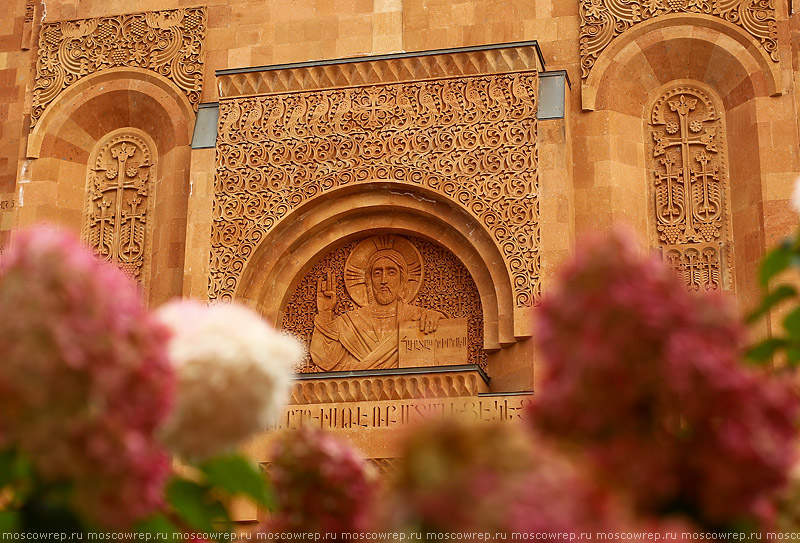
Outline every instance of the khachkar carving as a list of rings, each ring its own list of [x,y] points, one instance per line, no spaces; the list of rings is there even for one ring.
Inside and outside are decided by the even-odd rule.
[[[35,124],[46,108],[60,92],[85,76],[105,69],[124,66],[151,70],[169,79],[183,92],[196,109],[200,99],[203,67],[203,44],[206,26],[206,8],[185,8],[179,9],[49,23],[41,26],[31,118],[31,125]]]
[[[700,90],[686,86],[680,86],[668,91],[657,100],[652,110],[651,127],[652,142],[651,173],[657,240],[667,262],[683,279],[688,289],[695,291],[729,288],[730,278],[729,262],[728,189],[723,120],[711,99]]]
[[[150,193],[155,167],[149,146],[143,138],[131,132],[124,131],[109,138],[101,144],[90,167],[88,175],[87,201],[83,237],[99,257],[118,266],[130,276],[141,280],[150,238],[148,210],[151,204]]]
[[[434,353],[436,339],[446,339],[453,355],[452,363],[473,364],[486,368],[486,354],[483,348],[483,323],[481,303],[474,281],[462,263],[448,250],[438,245],[418,238],[392,235],[354,240],[334,250],[315,264],[295,289],[284,313],[282,327],[311,347],[311,354],[298,369],[301,373],[333,369],[368,369],[369,365],[353,357],[339,353],[353,368],[332,367],[326,359],[326,347],[335,352],[348,348],[334,337],[340,326],[346,331],[338,337],[350,346],[354,336],[373,335],[356,343],[354,350],[361,351],[380,341],[375,321],[390,321],[392,337],[387,340],[382,349],[390,352],[391,363],[387,359],[382,367],[420,366],[420,359],[448,363],[447,350]],[[370,305],[370,283],[375,283],[371,274],[365,277],[371,263],[386,264],[394,263],[398,270],[406,268],[405,280],[396,286],[385,283],[389,291],[403,289],[402,310],[391,316],[392,308],[376,302]],[[440,330],[436,333],[418,332],[419,324],[425,325],[426,318]],[[320,296],[323,305],[335,299],[328,315],[320,316]],[[393,255],[384,251],[390,243],[398,248]],[[380,262],[380,256],[388,253],[390,263]],[[455,338],[466,339],[466,345],[456,345]],[[371,305],[379,314],[373,320]],[[421,348],[420,357],[414,357],[417,347]],[[378,350],[371,347],[365,357]],[[379,294],[386,300],[389,294]],[[339,325],[330,325],[338,319]],[[421,343],[430,338],[429,344]]]
[[[579,40],[581,56],[582,77],[587,78],[599,54],[608,46],[615,37],[637,24],[661,15],[672,13],[697,13],[715,16],[741,27],[759,41],[764,49],[774,62],[779,60],[777,46],[777,24],[774,0],[580,0],[581,31]]]
[[[217,156],[209,299],[231,300],[249,256],[264,236],[283,218],[304,202],[346,185],[386,181],[422,186],[455,202],[481,222],[494,239],[509,271],[517,307],[533,306],[539,295],[536,105],[537,76],[535,72],[498,75],[243,98],[221,102]]]

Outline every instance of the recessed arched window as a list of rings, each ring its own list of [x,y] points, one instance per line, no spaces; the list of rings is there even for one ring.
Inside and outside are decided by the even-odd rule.
[[[711,91],[691,82],[677,82],[662,88],[649,111],[650,115],[648,149],[650,200],[653,209],[650,215],[651,235],[666,262],[678,275],[690,291],[732,290],[732,244],[730,222],[730,188],[726,149],[724,112]]]
[[[156,148],[149,136],[140,130],[132,128],[123,128],[109,133],[97,143],[91,154],[87,175],[87,195],[84,210],[83,238],[100,258],[117,266],[128,275],[144,284],[148,273],[148,257],[152,240],[152,213],[154,201],[154,177],[156,173]]]

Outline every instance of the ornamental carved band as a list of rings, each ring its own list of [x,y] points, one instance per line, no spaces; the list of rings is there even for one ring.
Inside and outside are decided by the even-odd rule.
[[[203,44],[206,26],[206,9],[201,7],[179,9],[49,23],[41,26],[31,118],[31,126],[35,125],[48,105],[65,89],[86,76],[109,68],[128,67],[147,69],[166,77],[182,91],[196,110],[199,102],[202,86],[203,60]]]
[[[209,299],[228,300],[234,295],[241,272],[256,246],[278,222],[303,203],[346,185],[383,182],[417,185],[439,194],[472,214],[492,236],[507,266],[518,308],[533,305],[539,294],[536,116],[538,77],[535,71],[514,73],[281,94],[224,101],[220,105]]]
[[[656,242],[669,266],[673,268],[691,292],[729,289],[731,284],[730,256],[729,189],[724,136],[725,132],[723,118],[712,100],[701,90],[687,86],[677,86],[665,93],[655,102],[651,115],[651,189],[654,205],[654,219]]]
[[[613,39],[638,23],[663,15],[673,13],[695,13],[715,16],[742,28],[760,42],[765,51],[775,62],[779,61],[777,46],[777,25],[774,0],[581,0],[580,14],[581,18],[580,47],[582,78],[586,78],[601,52],[610,44]]]
[[[146,142],[144,137],[128,128],[113,133],[102,140],[93,156],[88,173],[87,194],[83,233],[83,238],[102,260],[113,263],[131,277],[143,281],[145,274],[146,257],[152,237],[149,218],[153,202],[151,195],[155,165],[151,145]]]

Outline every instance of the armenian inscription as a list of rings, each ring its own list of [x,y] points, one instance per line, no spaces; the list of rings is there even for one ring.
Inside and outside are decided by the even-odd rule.
[[[464,364],[468,357],[468,345],[467,318],[445,319],[439,321],[437,330],[427,334],[414,325],[402,325],[399,334],[399,367],[416,367]]]
[[[479,422],[505,422],[524,418],[527,408],[531,403],[531,397],[526,394],[514,397],[452,398],[433,400],[397,400],[309,406],[290,406],[285,411],[275,427],[282,429],[296,429],[306,427],[314,427],[326,430],[346,430],[359,429],[396,428],[422,421],[458,419]]]

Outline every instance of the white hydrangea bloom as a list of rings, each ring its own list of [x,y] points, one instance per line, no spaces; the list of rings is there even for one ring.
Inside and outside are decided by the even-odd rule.
[[[276,331],[252,310],[240,305],[222,305],[208,306],[192,301],[175,301],[157,310],[157,315],[173,334],[169,344],[169,354],[176,367],[177,387],[175,407],[162,429],[162,439],[174,452],[187,459],[200,460],[228,451],[250,436],[275,422],[280,410],[286,404],[294,366],[302,359],[303,350],[297,341]]]

